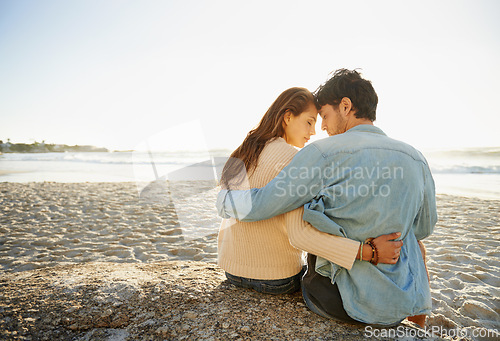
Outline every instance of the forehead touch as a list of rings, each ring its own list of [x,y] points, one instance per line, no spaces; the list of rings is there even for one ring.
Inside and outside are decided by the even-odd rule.
[[[312,106],[308,106],[310,107],[305,111],[304,112],[307,116],[312,118],[316,119],[318,112],[317,108],[313,105]]]
[[[326,104],[322,106],[319,110],[319,112],[320,114],[328,111],[333,110],[333,106],[329,104]]]

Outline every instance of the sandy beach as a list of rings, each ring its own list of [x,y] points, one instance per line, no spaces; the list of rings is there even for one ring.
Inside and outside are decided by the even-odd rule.
[[[5,183],[0,183],[0,287],[0,336],[6,339],[70,339],[93,340],[109,338],[114,340],[137,339],[297,339],[360,339],[364,327],[335,323],[310,313],[301,303],[300,294],[276,298],[233,287],[224,281],[223,273],[216,265],[216,240],[219,223],[214,204],[217,191],[210,182],[184,182],[169,186],[167,195],[159,196],[152,191],[139,193],[135,183]],[[433,311],[428,321],[429,328],[438,327],[445,331],[458,329],[469,334],[464,339],[483,339],[480,334],[473,336],[473,331],[483,330],[482,334],[500,329],[500,201],[438,195],[439,220],[433,235],[424,241],[428,251],[428,262],[433,300]],[[45,316],[51,310],[55,315]]]
[[[20,271],[55,265],[66,262],[108,261],[115,262],[144,262],[174,260],[190,260],[216,262],[216,239],[219,221],[214,206],[216,191],[209,182],[185,183],[178,184],[172,189],[173,195],[165,191],[158,195],[150,191],[140,197],[135,183],[0,183],[1,206],[0,231],[0,263],[4,270]],[[177,205],[171,204],[174,199]]]

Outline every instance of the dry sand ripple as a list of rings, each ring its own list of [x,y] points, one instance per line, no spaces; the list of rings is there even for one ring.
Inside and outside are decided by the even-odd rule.
[[[439,195],[438,200],[438,209],[439,219],[434,234],[424,241],[428,251],[428,265],[431,281],[431,287],[433,303],[433,312],[428,324],[443,326],[447,328],[463,328],[471,334],[474,329],[483,328],[500,330],[500,201],[457,197],[453,196]]]
[[[176,184],[174,197],[191,198],[192,206],[189,200],[175,202],[155,201],[148,198],[140,198],[135,183],[0,183],[0,264],[4,270],[16,271],[27,270],[69,262],[109,261],[114,262],[145,262],[186,259],[216,262],[216,237],[220,220],[217,216],[214,205],[216,193],[213,184],[206,182],[196,182],[198,184],[182,183]]]

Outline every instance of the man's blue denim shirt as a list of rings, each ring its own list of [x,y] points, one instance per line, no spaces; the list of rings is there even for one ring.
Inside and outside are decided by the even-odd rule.
[[[368,238],[400,231],[404,242],[397,265],[379,264],[375,266],[369,262],[356,260],[350,271],[319,257],[316,264],[317,272],[337,283],[346,311],[352,318],[366,323],[386,325],[396,324],[406,317],[430,313],[431,305],[430,291],[425,267],[417,241],[431,235],[437,219],[434,182],[426,160],[420,152],[405,143],[388,138],[382,130],[372,125],[358,125],[341,134],[317,141],[300,150],[287,167],[263,188],[244,191],[222,191],[218,194],[217,207],[220,216],[224,218],[234,217],[242,221],[255,221],[262,220],[287,212],[304,205],[304,219],[321,231],[363,242]]]

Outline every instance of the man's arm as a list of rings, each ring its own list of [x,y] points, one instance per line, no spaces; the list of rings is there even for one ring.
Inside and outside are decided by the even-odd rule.
[[[290,243],[297,248],[326,259],[350,271],[354,263],[355,259],[359,259],[361,250],[360,247],[360,242],[335,235],[319,231],[309,223],[303,220],[304,207],[301,207],[285,214],[285,223]],[[396,263],[399,257],[399,253],[403,243],[402,241],[394,241],[402,234],[398,232],[377,237],[373,241],[377,248],[378,253],[379,263],[392,264]],[[364,261],[370,261],[372,257],[372,249],[366,245],[361,256]]]
[[[285,214],[285,225],[287,230],[290,243],[297,248],[313,254],[319,256],[350,270],[356,257],[360,246],[360,242],[319,231],[309,223],[303,220],[304,207],[301,207]]]
[[[243,191],[239,190],[221,190],[218,195],[217,200],[217,208],[219,216],[223,218],[228,218],[232,217],[244,222],[248,222],[268,219],[274,216],[290,211],[303,205],[314,197],[322,188],[322,178],[324,166],[324,159],[322,154],[313,143],[299,151],[288,165],[271,181],[264,188]]]
[[[436,204],[435,185],[431,174],[429,169],[427,165],[424,166],[425,181],[424,194],[423,198],[422,205],[418,213],[414,223],[413,228],[417,240],[423,239],[432,234],[434,227],[437,221],[437,211]]]

